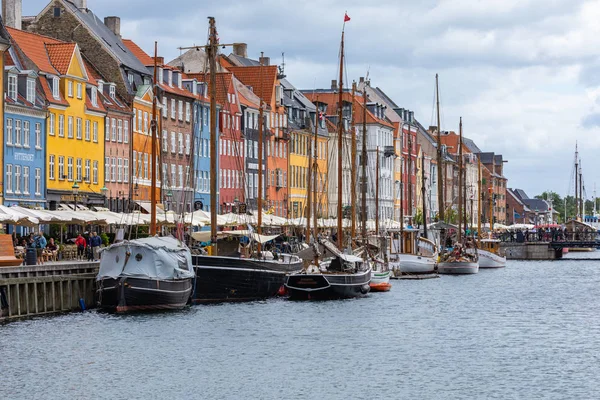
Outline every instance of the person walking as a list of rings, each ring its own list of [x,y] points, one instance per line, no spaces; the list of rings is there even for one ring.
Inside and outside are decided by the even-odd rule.
[[[43,259],[43,252],[47,245],[47,242],[43,234],[44,233],[40,231],[34,238],[34,246],[36,249],[37,264],[42,265],[44,260]]]
[[[99,259],[99,252],[102,241],[101,237],[95,232],[92,232],[92,235],[90,240],[91,242],[92,253],[92,257],[93,261],[98,261]]]
[[[78,233],[75,243],[77,247],[77,259],[79,260],[83,260],[85,250],[86,246],[86,242],[82,235]]]

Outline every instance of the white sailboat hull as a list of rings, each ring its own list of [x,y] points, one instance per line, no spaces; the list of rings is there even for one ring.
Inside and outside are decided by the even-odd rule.
[[[398,254],[398,261],[389,264],[395,271],[399,270],[403,274],[430,274],[435,272],[436,266],[436,262],[433,257],[429,257],[410,254]]]
[[[456,275],[469,274],[476,274],[479,270],[479,266],[478,262],[438,262],[438,274],[452,274]]]
[[[505,267],[506,263],[506,257],[503,257],[491,252],[484,250],[478,249],[479,263],[479,268],[500,268]]]

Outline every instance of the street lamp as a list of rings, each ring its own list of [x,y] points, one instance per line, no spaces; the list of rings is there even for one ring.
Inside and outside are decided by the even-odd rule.
[[[79,186],[77,182],[76,180],[72,187],[72,191],[74,199],[74,209],[76,212],[77,208],[77,196],[79,192]]]

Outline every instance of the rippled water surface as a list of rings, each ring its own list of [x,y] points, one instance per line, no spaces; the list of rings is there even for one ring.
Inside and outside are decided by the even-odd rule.
[[[29,320],[0,325],[0,399],[42,398],[47,399],[63,398],[278,399],[355,399],[370,398],[419,399],[539,399],[588,399],[600,397],[600,261],[582,260],[547,262],[510,262],[503,270],[483,270],[477,275],[414,281],[394,281],[392,291],[355,300],[327,302],[292,302],[281,299],[250,303],[192,307],[184,312],[123,316],[90,312]],[[575,257],[600,257],[598,252]]]

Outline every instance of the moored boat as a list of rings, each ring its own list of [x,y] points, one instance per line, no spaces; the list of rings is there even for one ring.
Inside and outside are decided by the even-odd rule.
[[[193,286],[193,275],[190,251],[184,244],[172,237],[151,237],[147,238],[127,241],[114,244],[103,250],[97,280],[97,296],[99,308],[120,313],[171,309],[180,309],[189,304]]]
[[[370,288],[370,291],[375,292],[386,292],[390,290],[392,285],[390,283],[391,271],[387,270],[388,271],[372,271],[371,280],[369,284]]]
[[[405,274],[431,274],[436,272],[437,268],[435,244],[431,240],[418,236],[419,231],[412,229],[406,229],[401,232],[391,232],[391,243],[389,252],[390,268],[396,277]]]
[[[482,239],[480,242],[480,248],[478,249],[479,263],[479,268],[501,268],[506,266],[506,257],[499,254],[500,252],[499,245],[501,240],[495,239]]]

